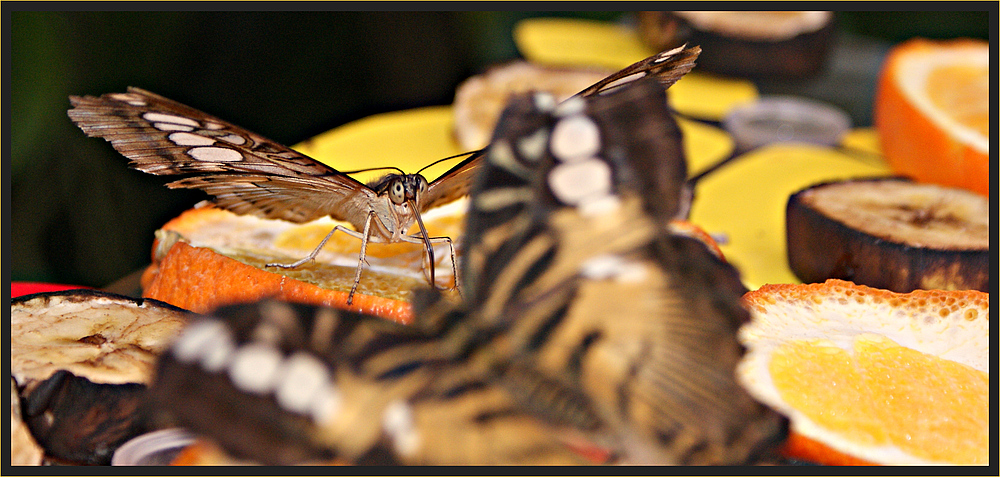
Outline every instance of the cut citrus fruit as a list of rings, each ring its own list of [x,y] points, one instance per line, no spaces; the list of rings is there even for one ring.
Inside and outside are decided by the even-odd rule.
[[[829,280],[822,284],[798,285],[768,285],[747,294],[744,298],[752,313],[752,321],[739,334],[748,351],[738,370],[741,381],[755,397],[790,417],[792,436],[784,450],[791,456],[827,464],[988,464],[990,447],[989,326],[989,294],[976,291],[919,291],[903,294],[863,286],[840,280]]]
[[[307,255],[338,222],[324,219],[302,224],[239,215],[204,204],[189,210],[164,225],[158,233],[154,244],[153,263],[144,275],[144,295],[196,312],[207,312],[223,304],[255,301],[267,296],[296,302],[340,307],[373,314],[403,322],[409,322],[411,311],[408,301],[413,289],[428,285],[423,269],[424,249],[420,244],[401,243],[391,244],[368,243],[367,262],[351,305],[346,304],[348,294],[353,284],[360,250],[360,240],[340,232],[334,234],[314,260],[294,269],[264,267],[268,263],[291,263]],[[463,223],[464,200],[425,213],[424,220],[430,236],[459,237]],[[445,244],[434,247],[436,280],[441,288],[454,286],[454,277],[449,248]]]
[[[913,39],[896,46],[891,50],[881,70],[874,106],[874,120],[886,159],[895,171],[921,181],[961,187],[989,196],[990,175],[989,156],[990,128],[990,47],[987,41],[967,39],[940,41]]]

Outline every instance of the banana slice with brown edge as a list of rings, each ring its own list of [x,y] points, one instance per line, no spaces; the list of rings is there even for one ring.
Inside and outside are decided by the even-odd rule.
[[[500,114],[512,95],[529,91],[542,91],[551,93],[557,102],[561,102],[609,75],[612,71],[599,68],[545,66],[525,61],[515,61],[492,66],[484,73],[470,77],[457,87],[453,105],[455,119],[454,124],[455,137],[461,147],[466,150],[479,149],[487,145]]]
[[[915,182],[899,178],[877,178],[830,182],[811,186],[790,196],[786,210],[787,244],[789,265],[798,278],[807,283],[822,282],[829,278],[838,278],[873,287],[904,293],[919,289],[969,289],[988,292],[990,281],[989,257],[990,209],[988,198],[965,190]]]
[[[115,449],[127,440],[147,430],[142,410],[145,389],[152,376],[156,358],[188,320],[188,312],[163,302],[150,299],[138,299],[91,290],[74,290],[22,296],[11,300],[10,330],[11,334],[11,376],[16,383],[21,417],[35,440],[41,445],[49,462],[108,465]]]
[[[814,76],[822,69],[834,40],[836,30],[835,15],[829,11],[668,11],[664,12],[639,12],[638,17],[638,32],[641,40],[656,49],[665,49],[685,43],[702,46],[703,51],[698,60],[699,71],[746,77],[762,77],[790,79],[800,79]]]
[[[20,398],[17,392],[16,382],[11,377],[11,414],[10,418],[11,428],[11,441],[10,464],[15,466],[36,465],[41,465],[43,461],[43,455],[44,451],[32,436],[22,418]]]

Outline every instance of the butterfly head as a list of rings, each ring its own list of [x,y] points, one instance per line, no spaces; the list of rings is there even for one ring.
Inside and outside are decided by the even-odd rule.
[[[398,174],[392,173],[384,176],[368,185],[379,195],[386,195],[394,205],[400,206],[412,202],[418,205],[421,203],[421,195],[428,189],[428,181],[420,174]]]

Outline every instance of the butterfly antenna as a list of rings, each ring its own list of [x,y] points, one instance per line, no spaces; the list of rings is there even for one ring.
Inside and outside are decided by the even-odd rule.
[[[378,167],[362,169],[350,171],[342,171],[342,173],[347,175],[365,172],[375,171],[382,170],[393,170],[397,171],[401,174],[405,174],[405,172],[397,167],[389,166],[384,166],[382,167]]]
[[[465,156],[472,156],[482,152],[486,149],[480,149],[472,151],[465,152],[454,155],[439,159],[425,166],[416,172],[418,174],[431,167],[442,162]]]

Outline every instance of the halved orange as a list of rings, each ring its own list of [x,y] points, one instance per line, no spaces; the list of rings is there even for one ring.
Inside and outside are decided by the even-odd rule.
[[[787,455],[826,464],[990,464],[989,294],[976,291],[920,290],[903,294],[863,286],[840,280],[829,280],[822,284],[794,285],[767,285],[743,297],[752,312],[752,320],[739,334],[748,351],[738,369],[739,378],[753,396],[791,418],[791,437],[784,449]]]
[[[874,105],[874,121],[886,160],[894,171],[921,181],[966,188],[989,197],[990,176],[989,153],[990,131],[990,47],[987,41],[968,39],[938,41],[915,39],[894,46],[881,69]]]
[[[368,243],[366,264],[351,305],[347,305],[348,294],[353,284],[360,250],[360,240],[339,232],[334,234],[315,260],[294,269],[264,267],[268,263],[290,263],[306,256],[338,222],[326,218],[303,224],[238,215],[203,203],[170,221],[161,228],[154,243],[153,262],[143,277],[144,296],[161,300],[192,311],[204,313],[224,304],[255,301],[268,297],[309,304],[332,306],[373,314],[401,322],[409,322],[412,312],[409,301],[413,288],[428,286],[423,270],[424,250],[421,245],[406,243],[388,244]],[[459,237],[463,223],[463,200],[425,214],[425,224],[431,236]],[[452,287],[455,281],[448,246],[434,246],[436,279],[440,287]]]

